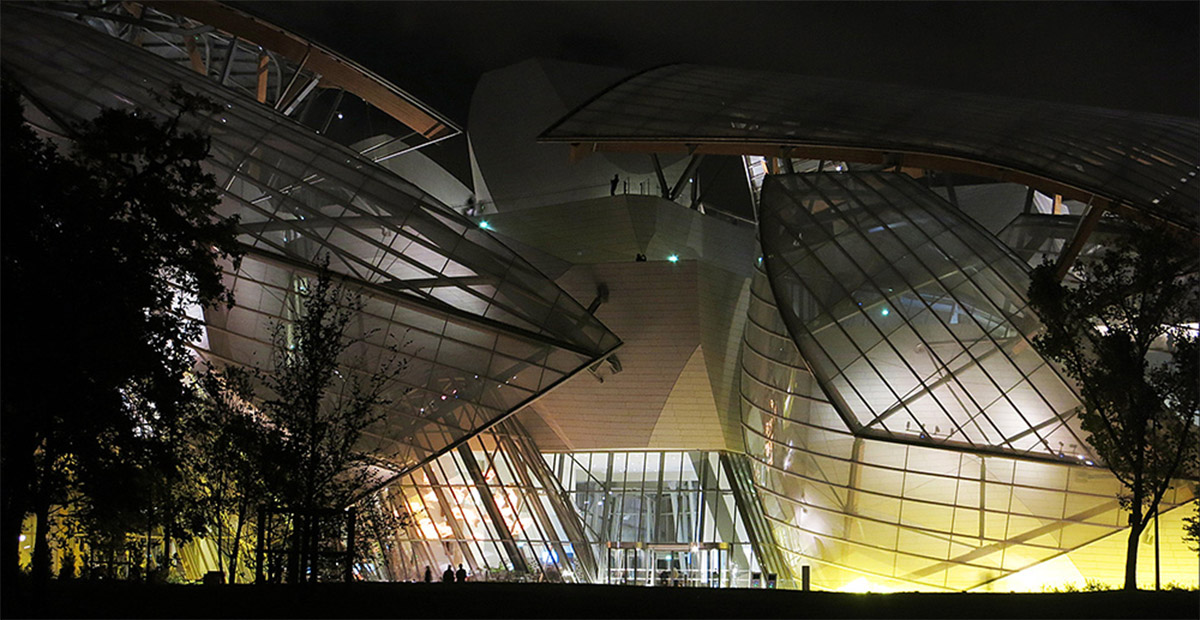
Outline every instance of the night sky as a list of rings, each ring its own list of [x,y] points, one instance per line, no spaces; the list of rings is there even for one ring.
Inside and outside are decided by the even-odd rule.
[[[537,56],[640,70],[673,62],[691,62],[1018,96],[1116,108],[1200,117],[1200,2],[1083,3],[717,2],[232,2],[239,6],[317,41],[361,63],[463,124],[475,82],[482,73]]]
[[[1200,2],[1085,3],[993,2],[393,2],[237,2],[233,4],[319,42],[364,65],[466,127],[471,94],[480,74],[536,56],[639,70],[674,62],[689,62],[1004,95],[1200,118]]]

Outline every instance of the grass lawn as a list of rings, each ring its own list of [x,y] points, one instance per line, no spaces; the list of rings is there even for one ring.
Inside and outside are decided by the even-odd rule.
[[[735,589],[729,590],[538,584],[475,583],[459,584],[384,584],[378,583],[254,586],[145,585],[132,583],[71,581],[51,583],[47,592],[34,601],[27,591],[9,591],[0,605],[2,617],[205,618],[550,618],[572,617],[667,618],[1088,618],[1197,618],[1200,613],[1200,593],[1194,591],[1136,592],[1127,594],[1119,591],[1054,594],[856,594]]]

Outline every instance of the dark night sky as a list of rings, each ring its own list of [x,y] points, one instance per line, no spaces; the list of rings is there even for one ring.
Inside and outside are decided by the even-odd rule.
[[[235,5],[321,43],[370,68],[465,127],[473,89],[481,74],[536,56],[639,70],[674,62],[689,62],[1013,96],[1200,118],[1200,2],[1093,3],[1089,2],[329,2],[234,1]],[[466,161],[460,145],[443,144],[428,153],[462,175]]]
[[[233,2],[243,8],[322,43],[358,61],[463,124],[475,83],[481,74],[535,56],[641,69],[673,62],[692,62],[1016,96],[1178,115],[1200,116],[1200,2],[1085,3],[879,2]]]

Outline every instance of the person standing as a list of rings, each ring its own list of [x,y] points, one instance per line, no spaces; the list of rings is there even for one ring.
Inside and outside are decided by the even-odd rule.
[[[431,566],[427,565],[424,572],[424,583],[432,583],[432,577]]]
[[[442,583],[450,583],[454,582],[455,574],[452,565],[448,564],[447,568],[444,572],[442,576]]]
[[[619,182],[619,178],[618,174],[614,174],[614,175],[610,182],[610,196],[615,196],[616,189]]]
[[[463,567],[461,563],[458,565],[458,569],[455,574],[456,582],[463,583],[467,581],[467,573]]]

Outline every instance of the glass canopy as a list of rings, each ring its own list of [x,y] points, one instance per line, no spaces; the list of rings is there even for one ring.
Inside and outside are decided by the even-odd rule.
[[[906,174],[849,172],[768,176],[760,207],[760,231],[765,266],[781,315],[824,393],[854,431],[918,443],[946,443],[973,449],[1094,460],[1073,419],[1079,402],[1073,390],[1031,346],[1030,338],[1040,325],[1025,301],[1029,279],[1023,263],[983,229]]]
[[[193,123],[211,137],[211,153],[205,164],[223,192],[219,215],[240,217],[239,239],[248,255],[238,270],[225,266],[238,305],[230,310],[206,309],[206,356],[236,364],[256,364],[269,359],[271,326],[290,320],[288,306],[324,256],[349,287],[363,291],[368,303],[351,336],[366,336],[355,370],[368,371],[394,343],[411,362],[392,390],[393,403],[385,420],[369,429],[361,448],[380,456],[382,466],[395,473],[408,471],[520,408],[539,394],[617,347],[619,340],[573,299],[497,240],[411,184],[364,157],[330,141],[272,109],[209,78],[84,25],[16,6],[5,8],[2,45],[5,71],[18,81],[30,103],[69,130],[70,123],[89,118],[105,107],[165,112],[157,97],[176,84],[220,103],[220,111]]]
[[[767,72],[680,64],[652,69],[622,81],[573,111],[541,135],[541,141],[572,143],[609,150],[674,150],[682,152],[795,156],[957,170],[1049,188],[1083,201],[1110,202],[1103,207],[1130,207],[1196,230],[1200,197],[1200,122],[1191,119],[1036,101]]]

